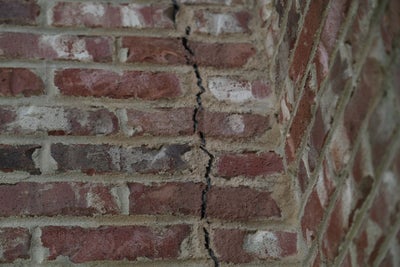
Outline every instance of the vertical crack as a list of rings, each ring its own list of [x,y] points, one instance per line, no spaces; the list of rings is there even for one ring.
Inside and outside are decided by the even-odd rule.
[[[194,51],[190,47],[188,38],[192,29],[188,26],[185,31],[185,36],[181,38],[183,47],[187,51],[187,55],[185,55],[187,64],[192,66],[196,79],[196,84],[199,90],[195,95],[196,99],[196,105],[193,112],[193,132],[198,134],[200,141],[200,149],[207,155],[209,159],[206,167],[206,171],[204,175],[206,186],[202,192],[201,215],[201,220],[205,221],[209,226],[209,222],[207,219],[207,197],[208,193],[211,188],[211,179],[210,175],[214,161],[215,156],[206,148],[206,139],[205,135],[203,131],[199,130],[199,121],[198,117],[201,111],[205,110],[204,109],[202,101],[202,94],[204,94],[206,90],[203,84],[203,80],[200,73],[198,65],[196,64]],[[210,257],[213,261],[215,267],[219,267],[219,261],[211,247],[210,236],[206,226],[204,226],[203,229],[205,243],[205,247]],[[177,1],[173,1],[174,5]]]

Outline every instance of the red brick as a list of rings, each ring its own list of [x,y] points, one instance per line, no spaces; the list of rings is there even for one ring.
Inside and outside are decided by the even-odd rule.
[[[207,194],[207,208],[206,213],[208,217],[229,220],[249,220],[263,218],[269,218],[273,217],[277,218],[281,217],[281,211],[274,199],[272,197],[270,192],[260,191],[243,186],[235,187],[217,187],[213,186]]]
[[[235,229],[216,229],[212,240],[214,241],[218,257],[221,261],[238,264],[245,263],[262,259],[280,259],[297,254],[297,234],[289,232],[259,231],[255,232]]]
[[[172,13],[172,5],[162,4],[128,4],[98,3],[94,2],[80,3],[60,2],[55,5],[53,9],[53,19],[52,24],[56,26],[78,26],[112,28],[119,28],[123,27],[130,28],[172,28],[174,24],[169,13]]]
[[[127,113],[128,120],[126,124],[132,135],[151,135],[155,136],[162,135],[172,136],[183,135],[189,135],[193,134],[193,108],[180,108],[176,109],[166,108],[149,111],[142,111],[134,109],[130,109],[126,111]]]
[[[321,43],[325,48],[328,52],[328,54],[331,54],[334,47],[337,41],[339,31],[345,19],[349,9],[351,1],[347,0],[337,0],[332,2],[329,8],[327,16],[321,35]]]
[[[249,24],[251,18],[251,14],[247,11],[227,12],[219,12],[211,11],[203,9],[199,9],[194,12],[194,17],[193,21],[194,25],[194,32],[202,33],[206,33],[215,35],[235,33],[250,33]]]
[[[0,258],[0,263],[11,263],[18,259],[29,259],[30,241],[31,237],[28,229],[20,228],[0,228],[0,245],[2,252]]]
[[[57,71],[55,77],[55,84],[63,95],[72,96],[82,96],[105,97],[121,99],[124,98],[135,98],[147,100],[154,100],[164,98],[172,98],[181,95],[181,88],[179,79],[175,74],[167,73],[156,73],[136,71],[127,71],[122,74],[106,70],[82,69],[66,69]]]
[[[40,174],[40,170],[36,167],[32,158],[32,155],[37,149],[42,148],[38,145],[6,145],[0,144],[0,171],[6,172],[19,171],[25,171],[31,174]]]
[[[198,117],[197,119],[199,123],[199,130],[203,132],[206,136],[211,137],[217,137],[224,138],[228,137],[237,138],[250,138],[259,136],[266,132],[266,130],[270,128],[270,123],[269,119],[270,118],[255,114],[237,114],[233,113],[213,112],[202,111],[198,113]]]
[[[0,58],[13,59],[33,59],[62,60],[75,60],[87,62],[93,61],[96,62],[110,62],[112,59],[112,39],[108,37],[91,37],[64,35],[42,35],[27,33],[0,33]]]
[[[189,215],[200,216],[202,201],[202,192],[206,185],[199,183],[187,183],[166,183],[158,185],[154,184],[147,186],[136,183],[129,184],[130,192],[130,214],[156,214]]]
[[[122,48],[127,50],[127,57],[126,62],[139,62],[146,63],[169,64],[185,64],[189,61],[195,63],[199,66],[209,66],[219,68],[232,68],[241,67],[246,64],[249,59],[254,56],[256,51],[254,46],[249,43],[211,43],[189,42],[189,46],[194,55],[191,55],[184,47],[180,38],[164,38],[142,37],[124,37],[122,40]]]
[[[385,48],[388,53],[391,53],[392,49],[393,46],[394,48],[394,40],[393,40],[395,36],[399,35],[400,31],[400,15],[398,11],[400,8],[399,1],[393,0],[389,1],[389,2],[385,13],[381,20],[381,26],[382,38],[384,42]]]
[[[296,113],[291,125],[290,131],[290,135],[287,141],[290,147],[291,152],[293,155],[288,159],[294,159],[294,155],[296,155],[299,148],[301,144],[304,134],[312,120],[312,108],[315,103],[315,92],[313,91],[307,86],[302,97],[301,97],[299,105]]]
[[[40,132],[44,132],[50,135],[106,135],[116,133],[118,129],[118,121],[116,115],[105,109],[99,109],[83,110],[75,108],[61,107],[49,107],[27,106],[18,107],[6,106],[0,107],[0,133],[13,134],[36,134]]]
[[[111,193],[111,187],[100,184],[76,183],[68,183],[64,182],[56,183],[44,183],[22,182],[15,184],[2,184],[0,187],[0,201],[2,204],[0,207],[0,216],[35,216],[40,215],[44,216],[73,215],[86,216],[102,214],[117,214],[119,209]]]
[[[0,23],[3,24],[29,25],[37,25],[37,18],[40,13],[40,8],[36,0],[0,0]]]
[[[227,6],[239,4],[243,4],[244,2],[244,0],[180,0],[180,3],[187,4],[200,4],[198,5],[204,4],[223,5],[227,5]]]
[[[40,95],[44,94],[44,86],[43,82],[40,77],[30,70],[23,68],[0,68],[0,96],[25,96]]]
[[[195,56],[195,61],[198,66],[208,66],[218,68],[236,68],[243,67],[256,53],[256,48],[252,44],[248,43],[195,43],[191,42],[189,45],[193,51]]]
[[[317,237],[317,231],[318,227],[322,221],[324,213],[324,209],[318,196],[316,189],[314,189],[308,199],[305,207],[303,215],[301,219],[301,224],[303,236],[309,244],[311,242]]]
[[[81,171],[88,174],[116,172],[149,174],[152,173],[172,173],[186,169],[189,167],[187,162],[183,159],[183,155],[191,149],[188,145],[167,145],[156,149],[148,148],[144,146],[140,147],[125,147],[106,145],[90,145],[76,144],[72,145],[54,144],[51,147],[51,154],[58,165],[58,172],[72,171],[74,170]]]
[[[294,53],[293,62],[290,68],[289,72],[291,79],[296,82],[300,80],[305,73],[306,67],[310,57],[313,44],[314,38],[322,21],[325,7],[328,5],[329,1],[327,0],[316,0],[311,2],[307,14],[305,14],[305,18],[304,22],[303,27],[300,34],[297,47]]]
[[[110,260],[135,260],[139,258],[158,259],[175,259],[179,257],[180,253],[180,247],[184,239],[188,237],[190,233],[190,227],[187,225],[176,225],[156,228],[145,226],[121,226],[117,227],[109,226],[104,226],[97,228],[65,227],[49,226],[42,228],[42,235],[41,239],[44,247],[49,249],[49,253],[48,260],[53,260],[60,256],[64,256],[74,263],[79,263],[91,261]]]
[[[182,44],[182,40],[179,38],[164,38],[142,37],[131,36],[127,37],[122,37],[122,48],[127,49],[127,55],[126,62],[142,62],[162,64],[186,64],[186,57],[184,56],[189,56],[187,52],[184,48]]]
[[[217,174],[222,177],[229,178],[237,176],[242,175],[246,177],[253,177],[261,175],[269,175],[274,173],[278,173],[283,171],[283,167],[282,158],[278,155],[273,152],[266,152],[258,154],[254,153],[230,154],[221,155],[218,160],[217,165]]]
[[[360,82],[355,90],[353,95],[346,107],[344,115],[344,121],[351,144],[354,142],[357,136],[360,129],[361,125],[364,120],[369,109],[381,87],[383,79],[383,74],[379,62],[373,59],[369,58],[364,64],[361,74]]]
[[[367,265],[368,256],[366,255],[366,251],[369,244],[367,230],[366,232],[365,226],[365,222],[364,224],[361,228],[360,232],[353,242],[355,246],[355,249],[357,257],[356,263],[357,261],[358,266],[363,266]]]

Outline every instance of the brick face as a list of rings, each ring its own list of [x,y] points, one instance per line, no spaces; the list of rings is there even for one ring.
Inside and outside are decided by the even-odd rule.
[[[53,260],[60,256],[65,256],[75,263],[79,263],[91,261],[112,260],[134,260],[140,257],[144,257],[150,259],[173,259],[179,257],[179,248],[182,242],[190,234],[190,227],[186,225],[174,225],[158,229],[145,226],[105,227],[95,228],[65,227],[49,226],[42,229],[42,235],[41,240],[44,247],[49,249],[49,254],[48,259]]]
[[[0,244],[2,248],[2,254],[0,258],[0,263],[11,263],[16,260],[21,259],[29,259],[29,255],[30,243],[31,237],[28,229],[20,228],[0,228]]]
[[[316,0],[307,1],[267,0],[181,0],[171,1],[117,0],[0,0],[0,264],[28,266],[89,265],[110,266],[271,266],[398,266],[398,244],[387,247],[383,244],[399,243],[398,226],[400,174],[399,146],[400,120],[400,66],[398,61],[400,30],[399,0],[382,1]]]
[[[138,71],[126,72],[119,74],[115,72],[103,70],[73,69],[58,70],[55,75],[55,84],[63,95],[71,96],[98,97],[106,97],[119,99],[128,98],[136,98],[146,100],[155,100],[165,98],[173,98],[179,96],[181,93],[179,78],[174,74],[168,73],[154,73]]]

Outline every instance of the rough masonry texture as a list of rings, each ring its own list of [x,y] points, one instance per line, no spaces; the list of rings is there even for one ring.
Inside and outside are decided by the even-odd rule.
[[[249,266],[321,266],[350,267],[363,266],[400,267],[400,0],[101,0],[0,0],[0,264],[6,266],[186,266],[190,267]]]

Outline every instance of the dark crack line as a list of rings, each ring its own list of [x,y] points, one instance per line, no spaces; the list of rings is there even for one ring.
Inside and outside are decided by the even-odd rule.
[[[207,217],[207,195],[211,188],[211,179],[210,175],[214,161],[214,156],[211,152],[207,150],[206,145],[206,141],[205,134],[199,128],[199,121],[198,117],[200,112],[204,110],[202,102],[202,95],[207,91],[203,85],[203,80],[200,73],[198,66],[195,61],[195,56],[194,51],[190,48],[188,39],[191,30],[190,27],[186,27],[185,36],[181,38],[183,47],[187,51],[188,55],[185,55],[187,65],[192,65],[197,80],[196,84],[199,89],[198,93],[196,93],[196,105],[193,112],[193,131],[199,135],[200,143],[200,149],[207,155],[209,159],[206,167],[206,171],[204,176],[206,185],[202,192],[201,216],[201,220],[206,220],[208,225],[209,223],[206,219]],[[208,231],[205,226],[203,228],[205,244],[205,247],[210,257],[213,261],[215,267],[219,267],[219,261],[211,247],[210,236]],[[173,1],[174,5],[177,2]]]

